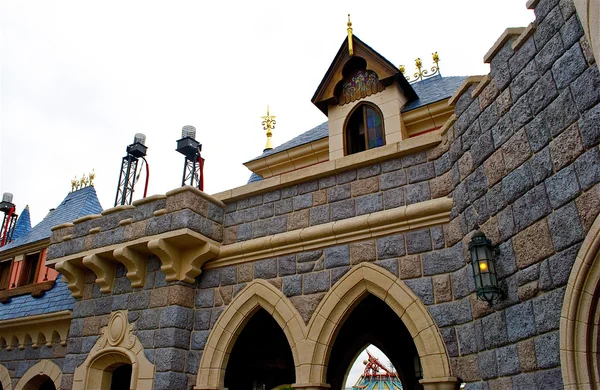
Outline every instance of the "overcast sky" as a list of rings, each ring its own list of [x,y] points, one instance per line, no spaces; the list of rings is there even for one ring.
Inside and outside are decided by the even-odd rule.
[[[241,164],[261,154],[265,141],[260,116],[265,114],[267,103],[278,119],[273,142],[276,146],[325,121],[326,117],[309,101],[346,35],[347,13],[351,14],[355,34],[394,64],[403,64],[412,72],[415,57],[421,57],[425,65],[430,65],[431,53],[438,50],[442,75],[469,75],[489,73],[481,58],[507,27],[527,26],[534,14],[525,8],[525,0],[397,1],[255,1],[251,2],[149,1],[22,1],[0,0],[0,192],[12,192],[19,212],[29,203],[34,225],[70,191],[71,178],[96,169],[96,188],[103,208],[113,207],[121,160],[135,133],[146,133],[150,168],[149,194],[162,193],[180,186],[184,158],[174,150],[183,125],[195,125],[205,160],[205,192],[214,193],[245,184],[251,173]],[[143,174],[134,199],[143,195]]]

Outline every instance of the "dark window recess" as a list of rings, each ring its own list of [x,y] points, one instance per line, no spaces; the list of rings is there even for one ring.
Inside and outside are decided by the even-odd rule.
[[[35,254],[27,255],[23,261],[23,265],[21,270],[20,277],[19,286],[23,286],[28,285],[35,283],[39,266],[40,256],[40,252]]]
[[[0,264],[0,290],[4,290],[8,288],[9,284],[11,268],[12,261],[8,260],[10,261],[5,261],[1,263]]]
[[[352,154],[385,145],[384,133],[381,113],[373,106],[366,104],[360,104],[353,112],[350,116],[346,124],[345,134],[346,142],[346,155]]]
[[[129,364],[123,364],[115,369],[112,374],[110,390],[126,390],[130,389],[130,385],[132,373],[132,366]]]

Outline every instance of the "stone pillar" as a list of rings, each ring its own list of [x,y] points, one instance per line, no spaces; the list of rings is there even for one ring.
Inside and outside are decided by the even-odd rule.
[[[437,378],[423,379],[418,382],[423,385],[423,390],[458,390],[460,383],[457,377],[445,377],[443,378]]]
[[[589,42],[593,52],[594,57],[598,63],[599,62],[600,56],[600,0],[573,0],[576,8],[577,14],[584,30],[585,35]]]

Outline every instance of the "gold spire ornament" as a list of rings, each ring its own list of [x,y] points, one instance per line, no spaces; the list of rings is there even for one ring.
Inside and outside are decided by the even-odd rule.
[[[272,138],[272,131],[275,127],[276,122],[275,120],[275,116],[270,115],[270,109],[268,105],[267,107],[267,112],[266,116],[261,117],[263,120],[262,124],[263,128],[266,132],[267,140],[265,148],[263,151],[265,151],[273,149]]]
[[[92,172],[88,174],[90,175],[83,174],[79,180],[76,175],[71,181],[71,192],[84,188],[88,186],[92,186],[94,185],[93,181],[95,177],[95,173],[93,169]]]
[[[352,24],[350,18],[350,14],[348,14],[347,30],[348,34],[348,45],[349,55],[352,56],[354,55],[353,46],[353,33]]]
[[[424,79],[435,75],[440,72],[439,67],[439,61],[440,61],[438,53],[434,52],[432,55],[432,61],[436,64],[432,66],[430,70],[423,69],[423,64],[421,59],[417,58],[415,61],[415,65],[417,69],[413,76],[413,78],[411,81],[411,77],[405,75],[405,66],[400,64],[399,68],[400,72],[405,76],[407,81],[413,82],[420,81]]]

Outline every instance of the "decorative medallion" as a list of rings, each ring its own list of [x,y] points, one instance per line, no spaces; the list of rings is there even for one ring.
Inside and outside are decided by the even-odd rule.
[[[374,94],[383,90],[383,86],[379,81],[378,75],[374,71],[368,70],[357,70],[353,75],[345,80],[342,86],[342,92],[339,97],[340,105],[346,104]]]
[[[105,348],[108,343],[111,346],[123,346],[128,349],[131,349],[135,343],[136,337],[133,331],[133,324],[129,324],[128,321],[127,313],[123,311],[116,311],[118,312],[113,312],[107,326],[101,330],[101,336],[96,345],[96,349],[100,350]]]

